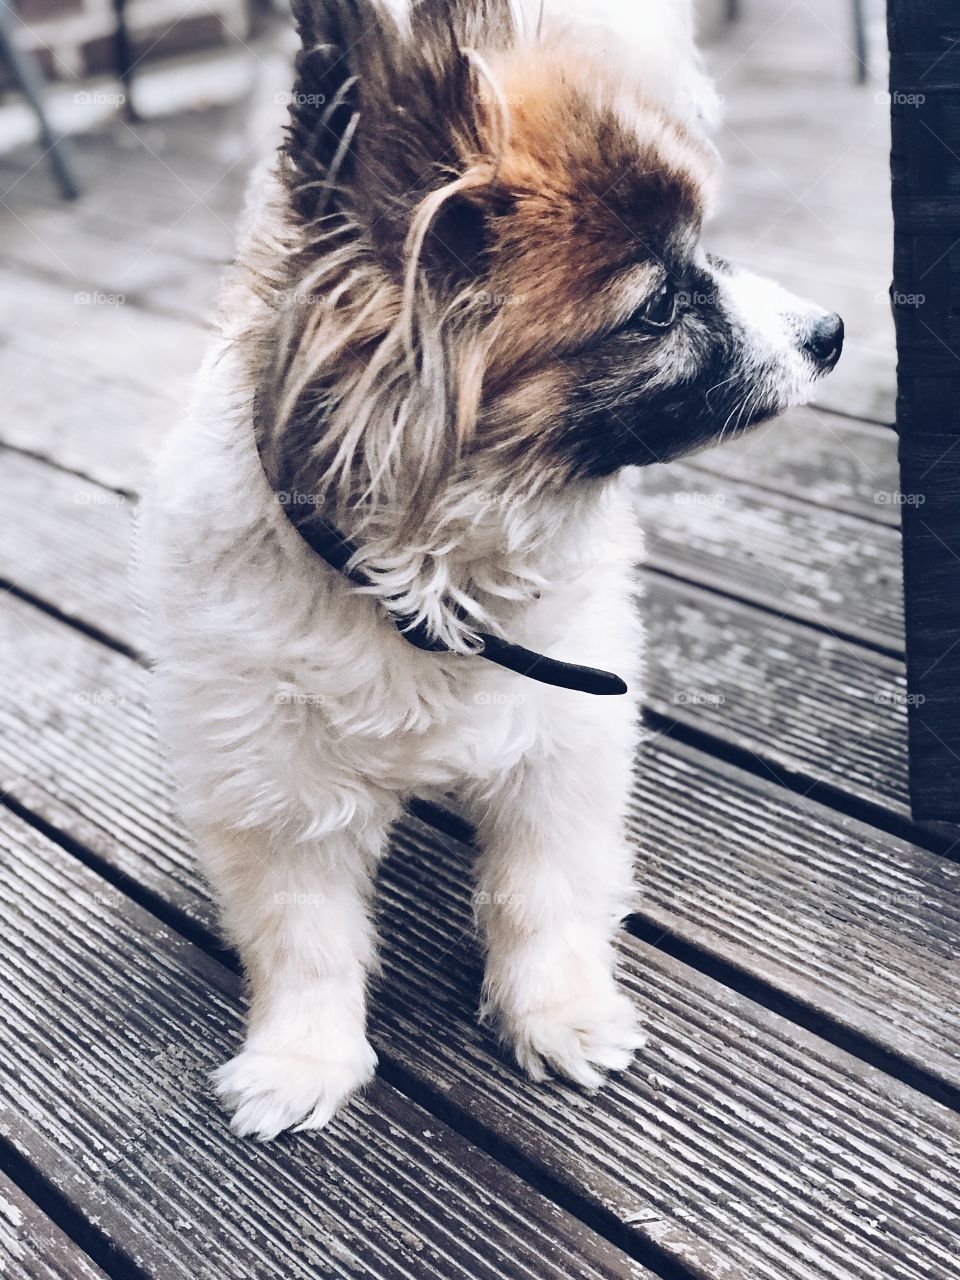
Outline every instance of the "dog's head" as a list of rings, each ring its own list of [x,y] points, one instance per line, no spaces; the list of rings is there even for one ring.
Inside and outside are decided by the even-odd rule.
[[[632,466],[662,462],[745,429],[803,401],[839,357],[843,330],[839,318],[706,254],[700,231],[716,185],[714,150],[686,125],[560,31],[518,32],[510,0],[422,0],[397,19],[382,0],[296,0],[303,44],[280,171],[288,252],[282,279],[273,282],[276,320],[262,377],[261,424],[283,465],[284,487],[309,485],[336,515],[348,508],[361,519],[390,504],[423,514],[451,491],[477,486],[565,488]]]

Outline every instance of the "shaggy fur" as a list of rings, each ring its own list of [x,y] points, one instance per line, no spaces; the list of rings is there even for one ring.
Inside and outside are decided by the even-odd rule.
[[[623,818],[635,746],[640,640],[632,570],[639,553],[623,468],[668,459],[800,403],[839,355],[839,321],[703,254],[698,237],[715,188],[714,157],[690,105],[699,80],[686,1],[657,7],[662,42],[644,47],[634,76],[609,51],[641,32],[633,6],[619,43],[607,28],[573,29],[556,15],[568,7],[493,0],[423,0],[412,7],[364,0],[299,0],[300,53],[287,140],[263,187],[222,307],[222,333],[205,361],[188,418],[165,448],[143,538],[154,604],[157,706],[202,864],[222,904],[224,927],[242,955],[252,994],[247,1044],[216,1078],[237,1132],[270,1137],[291,1125],[318,1129],[376,1067],[365,1029],[366,982],[377,961],[368,905],[387,830],[409,796],[456,791],[478,827],[477,912],[487,951],[482,1011],[534,1079],[554,1070],[590,1088],[626,1065],[643,1038],[614,974],[613,936],[635,893]],[[473,656],[481,628],[541,652],[621,672],[633,696],[602,700],[525,681]],[[310,551],[286,515],[329,519],[356,543],[372,588],[359,592]],[[417,652],[396,631],[390,612],[422,622],[452,653]]]

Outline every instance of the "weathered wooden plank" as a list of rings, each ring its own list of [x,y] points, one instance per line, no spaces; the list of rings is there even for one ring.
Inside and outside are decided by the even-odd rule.
[[[650,1278],[648,1272],[380,1080],[320,1137],[290,1137],[269,1146],[235,1139],[211,1097],[206,1074],[234,1045],[241,1029],[237,979],[19,820],[0,813],[4,930],[0,938],[1,1006],[6,1033],[0,1045],[0,1128],[5,1139],[111,1242],[120,1265],[125,1258],[156,1278],[184,1275],[210,1280],[286,1277],[494,1277],[562,1274],[570,1257],[584,1276]]]
[[[36,280],[5,269],[8,287],[0,295],[0,388],[4,411],[0,418],[0,441],[50,459],[59,465],[91,476],[108,486],[132,489],[141,485],[165,431],[182,415],[206,333],[199,324],[147,312],[106,292],[74,282]]]
[[[66,208],[46,182],[43,170],[21,151],[0,163],[0,179],[5,190],[4,207],[0,209],[0,264],[111,293],[118,292],[195,317],[208,313],[219,272],[234,255],[237,217],[249,171],[261,150],[235,111],[232,124],[211,144],[212,132],[204,138],[203,154],[198,154],[197,123],[186,133],[186,118],[177,118],[168,125],[136,125],[121,123],[101,133],[80,136],[76,142],[86,184],[80,199]],[[202,128],[214,131],[227,117],[213,112]]]
[[[794,499],[760,492],[731,478],[711,476],[682,464],[644,469],[637,485],[636,509],[647,534],[647,562],[681,578],[701,582],[785,616],[797,618],[859,642],[899,652],[903,643],[902,594],[899,534],[888,525],[814,507]]]
[[[645,704],[661,716],[698,732],[707,732],[732,749],[747,752],[804,787],[823,783],[889,814],[908,819],[907,770],[907,692],[904,662],[687,586],[649,573],[645,578],[641,611],[648,639]]]
[[[187,841],[175,814],[173,791],[164,771],[147,706],[148,688],[146,672],[111,651],[8,595],[0,597],[0,649],[5,675],[0,700],[0,792],[14,797],[54,826],[70,834],[117,871],[192,919],[213,924],[206,892],[199,881]]]
[[[960,866],[768,784],[719,761],[663,739],[655,739],[641,752],[631,822],[642,874],[644,919],[740,968],[951,1085],[960,1085],[960,1012],[956,942],[960,927]]]
[[[202,199],[207,209],[226,219],[235,218],[251,168],[263,156],[267,141],[251,121],[247,102],[133,123],[119,120],[101,130],[74,135],[73,143],[85,180],[85,189],[73,207],[82,221],[87,215],[102,214],[133,229],[160,222],[171,212],[182,212]],[[59,198],[30,148],[19,148],[0,157],[0,174],[11,208],[56,208]]]
[[[898,532],[881,521],[870,522],[773,494],[725,474],[719,450],[714,460],[646,469],[638,475],[636,511],[647,532],[647,562],[678,576],[713,586],[786,615],[812,621],[841,635],[897,649],[902,643],[901,585]],[[62,484],[39,468],[18,470],[21,482],[9,501],[23,506],[36,499],[28,490],[62,489]],[[163,425],[156,422],[152,431],[154,449],[162,436]],[[127,454],[131,468],[140,466]],[[151,448],[145,441],[141,457]],[[47,440],[55,451],[56,440]]]
[[[127,304],[120,295],[98,294],[82,281],[36,279],[4,269],[5,288],[0,296],[0,335],[3,349],[19,357],[21,363],[8,365],[8,378],[46,378],[45,359],[56,356],[103,372],[105,382],[111,373],[125,385],[134,384],[161,396],[171,388],[187,387],[196,370],[206,331],[201,324],[184,319],[165,317]]]
[[[66,1236],[18,1186],[0,1172],[0,1274],[13,1280],[105,1280],[105,1275],[73,1241]]]
[[[70,209],[39,211],[31,207],[28,221],[11,216],[0,216],[0,266],[6,271],[15,269],[20,276],[31,276],[50,283],[68,285],[72,292],[111,297],[122,296],[126,301],[156,304],[191,321],[209,320],[218,279],[230,255],[226,252],[214,260],[193,259],[174,243],[175,236],[161,227],[150,227],[148,236],[124,237],[121,229],[98,221],[88,226],[78,223]]]
[[[137,645],[143,640],[143,619],[133,606],[127,573],[131,544],[131,520],[125,497],[65,472],[42,467],[47,481],[39,488],[36,483],[42,464],[12,452],[5,452],[0,470],[0,502],[7,516],[0,524],[0,580],[40,596],[67,617]]]
[[[86,188],[79,200],[66,207],[44,181],[43,166],[36,166],[20,152],[0,168],[0,181],[5,193],[0,212],[0,265],[18,275],[67,284],[73,290],[125,295],[197,320],[208,313],[222,264],[232,259],[235,243],[236,211],[240,204],[241,191],[231,185],[227,204],[217,208],[213,200],[215,175],[208,160],[206,179],[181,179],[160,155],[150,157],[148,166],[134,162],[138,152],[120,144],[133,138],[122,125],[121,132],[79,139]]]
[[[67,350],[22,352],[13,347],[0,345],[0,387],[4,388],[4,411],[0,418],[0,442],[54,462],[57,466],[94,479],[105,487],[128,491],[142,487],[149,472],[150,462],[162,438],[182,414],[187,392],[187,379],[150,388],[125,380],[121,370],[109,370],[109,353],[103,353],[98,366],[89,360],[78,360]],[[57,396],[49,395],[50,384],[57,386]]]
[[[6,413],[0,424],[0,440],[114,488],[136,491],[144,487],[152,459],[163,437],[183,411],[189,387],[189,361],[196,361],[199,337],[194,327],[184,327],[179,338],[185,359],[172,378],[148,388],[125,368],[117,369],[110,350],[86,353],[81,361],[60,346],[44,352],[34,340],[30,355],[0,343],[0,385],[6,385]],[[684,464],[690,473],[704,472],[756,488],[761,494],[771,491],[834,510],[897,525],[901,506],[897,493],[896,438],[889,431],[820,411],[802,409],[756,433],[701,453]],[[63,393],[54,400],[47,393],[48,380],[54,379]]]
[[[956,865],[659,737],[640,754],[634,832],[642,854],[645,918],[712,952],[954,1086],[960,1087],[960,1030],[955,996],[956,968],[950,942],[959,926]],[[107,865],[205,926],[213,922],[157,752],[147,705],[149,675],[136,665],[15,600],[0,607],[0,784],[13,798],[91,849]],[[44,675],[16,682],[28,652]]]
[[[737,480],[814,505],[895,525],[899,523],[897,437],[892,431],[814,408],[792,409],[782,418],[754,432],[698,454],[686,462],[691,469],[708,471],[721,478]]]

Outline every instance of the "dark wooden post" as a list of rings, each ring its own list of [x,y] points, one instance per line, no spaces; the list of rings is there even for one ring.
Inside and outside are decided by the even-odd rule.
[[[896,236],[893,292],[899,351],[898,427],[900,440],[910,734],[911,797],[915,819],[960,823],[960,5],[957,0],[889,0],[893,137],[892,168]]]

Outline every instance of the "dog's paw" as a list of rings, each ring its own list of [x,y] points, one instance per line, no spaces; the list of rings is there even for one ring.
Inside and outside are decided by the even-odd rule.
[[[323,1128],[350,1096],[373,1078],[377,1062],[376,1053],[364,1038],[350,1053],[341,1056],[272,1052],[249,1047],[212,1074],[214,1089],[222,1104],[233,1113],[231,1127],[238,1136],[255,1136],[262,1140],[270,1140],[286,1129],[317,1130]]]
[[[633,1004],[607,967],[567,954],[550,963],[523,963],[509,965],[510,981],[501,984],[489,983],[481,1017],[496,1024],[502,1040],[512,1048],[519,1066],[534,1080],[542,1083],[552,1072],[591,1090],[601,1086],[605,1073],[627,1070],[637,1050],[646,1042]]]
[[[510,1037],[519,1066],[535,1081],[544,1081],[550,1072],[563,1076],[588,1089],[597,1089],[603,1082],[603,1072],[621,1072],[629,1067],[636,1051],[642,1047],[646,1039],[639,1027],[636,1013],[630,1000],[620,992],[605,1000],[602,1007],[589,1008],[578,1000],[527,1011],[520,1019],[514,1018]]]

